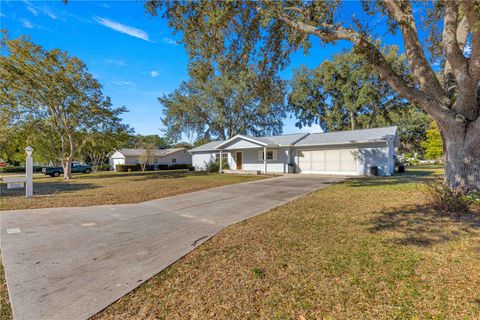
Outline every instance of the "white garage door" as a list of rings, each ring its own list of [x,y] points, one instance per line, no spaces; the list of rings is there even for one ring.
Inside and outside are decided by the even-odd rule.
[[[357,159],[358,149],[336,149],[334,150],[301,150],[298,152],[299,166],[299,171],[303,173],[334,174],[349,174],[353,175],[357,174]]]

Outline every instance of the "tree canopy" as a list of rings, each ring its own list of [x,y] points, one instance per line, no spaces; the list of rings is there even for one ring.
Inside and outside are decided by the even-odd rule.
[[[250,66],[245,69],[234,69],[238,72],[218,70],[218,74],[210,75],[204,78],[195,75],[187,82],[183,82],[179,88],[169,95],[165,95],[158,99],[164,108],[162,120],[167,129],[167,137],[177,141],[181,139],[182,134],[193,135],[198,138],[211,139],[227,139],[237,134],[247,134],[256,136],[270,134],[278,134],[282,132],[283,120],[286,114],[284,105],[285,89],[285,83],[276,77],[269,80],[268,89],[260,88],[262,84],[257,73]]]
[[[314,69],[303,67],[295,71],[291,83],[291,90],[288,97],[288,106],[295,114],[298,120],[296,124],[300,128],[306,125],[319,124],[324,131],[329,131],[361,129],[394,125],[398,126],[401,144],[400,152],[414,152],[418,154],[423,154],[423,148],[421,143],[425,138],[426,131],[431,121],[430,117],[401,97],[384,81],[380,78],[374,67],[368,61],[362,53],[354,52],[344,52],[333,57],[332,61],[326,60]],[[390,47],[385,54],[395,65],[397,69],[407,77],[407,67],[403,56],[398,54],[398,47]]]
[[[36,144],[32,146],[37,150],[48,150],[48,157],[56,156],[54,160],[60,161],[64,168],[64,179],[71,178],[70,166],[82,142],[82,137],[88,134],[104,132],[120,132],[128,130],[128,125],[122,124],[120,116],[127,110],[123,107],[117,108],[113,107],[109,98],[103,95],[101,84],[89,73],[85,64],[80,60],[59,49],[46,50],[24,37],[16,39],[9,39],[5,37],[2,42],[9,54],[0,57],[0,113],[9,115],[9,124],[29,129],[24,133]]]
[[[385,123],[393,123],[390,119],[393,113],[400,113],[411,107],[409,103],[398,95],[386,82],[381,79],[373,67],[362,53],[354,52],[344,52],[333,57],[332,61],[326,60],[313,70],[305,67],[295,71],[291,83],[292,89],[288,97],[289,107],[295,114],[298,120],[296,125],[300,127],[317,123],[326,131],[344,130],[376,127],[381,119]],[[406,67],[402,58],[398,60],[398,47],[392,47],[384,54],[394,61],[399,72],[405,74]]]
[[[363,13],[348,18],[340,14],[343,2],[339,0],[323,1],[174,1],[146,0],[146,10],[154,15],[161,14],[175,30],[182,33],[184,43],[191,61],[190,74],[212,74],[216,65],[221,66],[232,61],[239,65],[256,65],[266,81],[287,65],[291,53],[300,48],[307,52],[313,41],[330,44],[343,40],[350,42],[355,50],[364,54],[380,76],[385,81],[402,97],[429,114],[437,124],[444,140],[445,150],[445,181],[450,188],[463,191],[480,190],[480,101],[479,97],[480,65],[480,0],[417,2],[402,0],[362,1]],[[378,37],[369,25],[372,20],[380,21],[389,33],[400,33],[411,77],[407,80],[384,55],[381,48],[387,35]],[[442,72],[437,75],[432,62],[429,58],[442,60]],[[427,37],[423,37],[417,24],[419,15],[423,17]],[[464,53],[467,46],[469,54]]]
[[[155,149],[162,149],[170,147],[170,142],[165,138],[155,134],[145,135],[137,134],[135,135],[130,135],[128,140],[121,146],[127,148],[140,148],[146,144],[151,145]]]

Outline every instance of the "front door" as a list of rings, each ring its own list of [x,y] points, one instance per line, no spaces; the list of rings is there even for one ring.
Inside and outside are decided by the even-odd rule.
[[[236,152],[236,168],[237,170],[241,170],[242,168],[243,160],[242,156],[243,158],[243,153],[241,152]]]

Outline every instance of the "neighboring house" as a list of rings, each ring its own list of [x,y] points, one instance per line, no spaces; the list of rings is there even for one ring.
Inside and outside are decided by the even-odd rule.
[[[225,141],[217,141],[208,143],[190,150],[193,156],[192,163],[197,170],[204,170],[208,162],[217,160],[221,157],[228,163],[231,170],[253,170],[265,173],[303,173],[353,175],[368,175],[370,167],[377,166],[379,175],[390,175],[394,173],[395,163],[395,148],[399,146],[399,140],[396,127],[381,128],[312,134],[302,133],[263,137],[253,137],[242,135],[237,135]]]
[[[152,154],[151,160],[148,163],[148,165],[166,165],[185,164],[192,165],[192,156],[186,148],[175,148],[173,149],[157,149],[151,150]],[[110,157],[109,162],[112,170],[115,170],[115,166],[118,164],[140,164],[140,156],[146,152],[144,149],[121,149],[114,152]]]

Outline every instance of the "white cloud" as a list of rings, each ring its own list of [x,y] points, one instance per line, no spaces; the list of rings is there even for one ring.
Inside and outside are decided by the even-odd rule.
[[[102,25],[113,30],[141,39],[146,41],[150,41],[149,38],[148,34],[144,31],[140,29],[122,24],[105,18],[100,17],[96,17],[97,22]]]
[[[170,45],[178,45],[179,43],[175,40],[168,37],[163,37],[162,40],[162,42]]]
[[[33,7],[32,6],[28,6],[27,8],[34,16],[38,16],[39,13],[38,10],[37,10]]]
[[[27,19],[23,19],[21,22],[22,26],[29,29],[34,29],[34,26],[32,22]]]
[[[112,84],[118,86],[122,87],[131,86],[133,83],[131,81],[127,81],[121,80],[119,81],[112,81]]]
[[[126,62],[124,60],[114,59],[107,59],[103,62],[105,62],[105,64],[118,66],[121,67],[126,66]]]
[[[49,8],[45,7],[42,10],[44,14],[48,16],[52,19],[57,19],[57,17]]]
[[[150,73],[151,76],[155,78],[156,77],[159,75],[159,72],[155,70],[152,70]]]
[[[31,2],[27,0],[23,0],[23,1],[27,7],[27,11],[28,9],[34,16],[38,16],[40,12],[41,13],[45,15],[46,15],[52,19],[57,19],[57,17],[49,8],[45,6],[41,7],[35,5]]]
[[[100,6],[101,7],[108,9],[112,7],[108,4],[106,3],[101,3]]]

